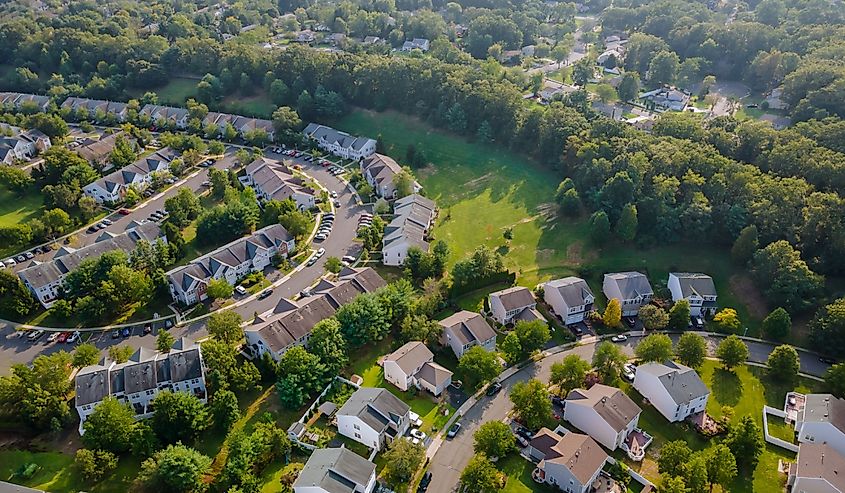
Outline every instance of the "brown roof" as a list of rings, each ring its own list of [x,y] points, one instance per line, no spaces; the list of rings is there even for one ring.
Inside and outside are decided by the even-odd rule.
[[[495,337],[496,333],[482,316],[477,313],[464,310],[453,315],[439,322],[444,329],[452,332],[454,336],[460,340],[465,344],[475,341],[481,343]]]
[[[385,362],[390,361],[394,361],[402,370],[406,374],[411,374],[424,363],[433,360],[433,354],[421,341],[412,341],[407,343],[394,352],[389,355],[385,358]]]
[[[532,305],[536,303],[532,294],[526,287],[518,286],[495,292],[490,294],[490,297],[498,297],[506,310],[511,310]]]
[[[633,418],[641,412],[641,408],[623,392],[616,388],[600,384],[596,384],[588,390],[576,389],[570,392],[566,399],[566,403],[575,402],[582,403],[593,408],[614,430],[618,432],[626,428]]]
[[[574,475],[582,485],[588,483],[596,472],[603,467],[608,458],[604,450],[590,436],[571,432],[563,436],[552,448],[553,453],[551,457],[547,455],[544,461],[563,465]]]
[[[797,461],[796,476],[804,478],[822,478],[826,480],[840,491],[845,491],[845,458],[829,445],[823,444],[802,443],[799,447],[799,451]]]

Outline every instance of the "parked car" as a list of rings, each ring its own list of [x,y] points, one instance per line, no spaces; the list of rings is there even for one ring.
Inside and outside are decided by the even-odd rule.
[[[27,258],[23,255],[19,255],[15,258],[19,264],[25,261],[26,259]]]
[[[70,344],[75,343],[80,340],[80,333],[79,331],[75,331],[66,339],[66,343]]]
[[[103,219],[101,222],[107,226],[109,226],[113,224],[113,222],[111,220],[107,219]]]
[[[15,266],[17,262],[12,258],[9,258],[3,261],[3,262],[6,267],[13,267]]]
[[[623,377],[630,382],[634,381],[636,373],[636,367],[630,363],[626,363],[623,367]]]
[[[56,337],[56,342],[61,343],[65,343],[70,335],[70,333],[68,332],[62,332]]]
[[[431,482],[432,478],[432,474],[430,471],[425,473],[420,481],[417,491],[418,493],[422,493],[426,491]]]
[[[489,396],[493,396],[499,393],[502,389],[502,385],[498,382],[492,382],[488,387],[486,391],[486,395]]]
[[[343,256],[341,260],[346,261],[352,263],[356,261],[356,259],[355,257],[350,255],[345,255],[347,256]]]
[[[318,258],[319,257],[313,256],[312,256],[305,265],[309,267],[312,266],[317,262]]]
[[[149,323],[144,326],[144,330],[143,331],[144,335],[150,334],[152,331],[151,323],[150,325]]]
[[[620,334],[618,335],[614,335],[611,339],[612,342],[617,342],[615,343],[622,342],[623,342],[627,340],[627,336],[624,335],[624,334]]]
[[[111,332],[111,338],[114,339],[118,339],[120,336],[120,332],[119,330],[115,330]]]
[[[235,287],[235,292],[236,292],[241,295],[243,295],[247,294],[247,291],[243,286],[239,285]]]
[[[34,254],[31,252],[27,252],[23,255],[27,258],[25,259],[32,259],[34,258]]]
[[[518,426],[516,429],[515,433],[519,436],[529,441],[534,438],[534,433],[532,432],[528,429],[522,426]]]
[[[59,334],[58,332],[52,332],[48,335],[47,340],[47,342],[50,343],[55,342]]]
[[[122,329],[121,332],[122,337],[129,337],[131,334],[131,329],[128,327],[126,327]]]
[[[420,441],[424,441],[426,439],[427,435],[423,432],[417,428],[414,428],[410,430],[409,434],[413,437],[419,439]]]
[[[118,212],[121,215],[128,215],[132,212],[130,210],[123,208],[121,209],[119,209]]]
[[[325,253],[325,249],[323,248],[319,248],[317,251],[315,256],[318,258],[322,257]]]
[[[27,340],[30,342],[34,342],[40,338],[44,334],[44,330],[32,330],[34,331],[30,331],[27,335]]]
[[[306,288],[306,289],[301,290],[299,294],[301,298],[304,298],[309,297],[312,295],[312,291],[311,290]]]
[[[273,289],[266,289],[259,294],[258,299],[262,300],[267,298],[272,295],[273,291]]]
[[[461,428],[461,424],[456,422],[450,428],[447,433],[447,438],[454,438],[457,434]]]
[[[338,196],[337,192],[335,191],[331,191],[330,196],[333,198],[337,198]]]
[[[322,233],[317,233],[314,238],[316,242],[317,241],[322,241],[326,240],[328,236],[326,234]],[[309,263],[308,265],[313,265],[313,263]]]

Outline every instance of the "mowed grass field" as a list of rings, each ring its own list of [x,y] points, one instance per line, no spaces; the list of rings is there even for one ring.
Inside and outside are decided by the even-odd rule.
[[[12,192],[4,188],[0,187],[0,227],[4,227],[13,226],[27,221],[30,219],[38,217],[43,210],[44,205],[43,198],[38,189],[33,187],[20,195]],[[2,244],[0,247],[0,257],[4,258],[9,255],[16,253],[20,249],[20,245],[10,245]]]
[[[165,85],[152,90],[158,95],[159,103],[167,105],[183,106],[186,100],[196,96],[196,87],[199,82],[198,79],[176,77],[172,79]],[[147,90],[130,91],[131,97],[141,97]]]
[[[737,308],[741,319],[749,325],[749,335],[756,333],[759,321],[767,313],[744,271],[731,263],[728,249],[716,246],[697,244],[669,244],[647,249],[613,242],[599,249],[589,242],[586,217],[572,219],[558,216],[553,197],[557,186],[564,177],[526,157],[496,146],[477,143],[435,129],[417,119],[395,112],[377,113],[358,109],[334,124],[339,128],[350,133],[375,138],[381,136],[387,154],[402,164],[409,144],[424,152],[430,165],[414,171],[428,196],[436,200],[441,211],[433,235],[447,241],[451,249],[450,260],[451,264],[468,255],[479,245],[485,245],[502,253],[509,269],[517,272],[517,283],[529,287],[546,280],[572,275],[584,276],[602,305],[601,285],[604,272],[638,270],[647,274],[658,292],[665,287],[669,271],[701,271],[713,276],[719,295],[720,306]],[[514,239],[507,241],[502,234],[511,227]]]

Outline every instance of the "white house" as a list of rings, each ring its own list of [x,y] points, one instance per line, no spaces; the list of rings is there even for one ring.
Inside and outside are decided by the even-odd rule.
[[[205,128],[211,125],[216,126],[221,134],[230,124],[235,130],[239,136],[244,137],[250,132],[257,130],[263,131],[269,140],[273,141],[275,134],[275,129],[272,121],[224,113],[212,112],[208,112],[202,121]]]
[[[343,447],[314,450],[293,485],[293,493],[370,493],[374,490],[376,483],[376,467],[374,463]]]
[[[604,275],[603,286],[603,291],[607,299],[616,299],[620,302],[622,311],[622,316],[629,317],[638,315],[639,309],[650,302],[654,294],[647,277],[639,272],[622,272],[620,273],[612,273]]]
[[[378,196],[388,199],[396,198],[397,191],[396,184],[396,176],[403,172],[402,167],[394,160],[388,156],[376,153],[363,159],[360,163],[360,170],[362,175]],[[413,194],[419,193],[422,189],[421,185],[412,177],[411,190]]]
[[[795,429],[798,441],[803,444],[826,444],[833,448],[841,455],[845,456],[845,400],[833,396],[829,394],[807,394],[803,409],[798,412],[795,423]]]
[[[24,284],[33,294],[45,308],[50,308],[60,296],[63,282],[68,273],[74,270],[85,260],[96,258],[107,252],[115,250],[121,250],[128,253],[134,250],[138,241],[144,240],[150,243],[154,243],[159,240],[166,242],[166,238],[156,223],[150,222],[132,226],[123,233],[118,235],[104,231],[93,244],[77,249],[68,246],[64,246],[56,252],[51,260],[33,265],[21,270],[17,274]]]
[[[465,310],[454,314],[438,322],[443,328],[442,343],[451,347],[458,359],[470,348],[477,345],[492,353],[496,348],[496,333],[490,326],[481,314]]]
[[[788,473],[787,490],[796,493],[845,493],[845,458],[835,449],[829,445],[806,443],[801,443],[799,447],[798,455],[796,461],[790,465]]]
[[[311,123],[303,130],[303,134],[316,142],[317,146],[337,156],[349,159],[358,160],[369,156],[375,153],[377,142],[373,139],[365,137],[356,137],[329,127],[313,123]]]
[[[530,290],[524,287],[517,286],[491,293],[488,297],[488,303],[492,314],[492,318],[504,326],[521,320],[525,320],[529,321],[537,319],[542,320],[546,319],[536,310],[536,301]]]
[[[639,95],[639,98],[644,101],[652,103],[657,108],[666,111],[683,111],[690,102],[691,96],[689,93],[670,87],[662,87]]]
[[[190,305],[206,299],[208,283],[212,279],[223,279],[233,286],[243,277],[253,272],[260,272],[272,263],[273,257],[277,255],[285,259],[295,248],[294,238],[281,224],[274,224],[256,231],[249,236],[236,240],[194,260],[188,265],[175,268],[167,273],[170,291],[174,300],[185,305]]]
[[[339,433],[365,445],[370,448],[380,450],[395,439],[403,437],[407,431],[411,422],[410,415],[410,407],[386,389],[378,388],[361,387],[353,393],[340,409],[335,413]]]
[[[558,317],[567,325],[583,322],[586,314],[592,311],[595,298],[587,283],[582,278],[570,277],[549,281],[543,284],[544,300]]]
[[[668,361],[664,363],[651,362],[638,366],[633,384],[634,388],[647,398],[664,417],[671,422],[681,421],[690,416],[705,410],[710,391],[695,371],[690,368],[675,362]]]
[[[630,434],[636,430],[641,410],[625,393],[616,388],[600,384],[596,384],[588,390],[582,389],[572,390],[566,398],[565,403],[564,419],[592,437],[596,441],[611,451],[623,446]]]
[[[83,192],[99,203],[113,203],[120,202],[125,197],[127,190],[131,187],[141,190],[145,189],[152,181],[154,173],[169,173],[171,161],[177,156],[176,151],[170,148],[164,148],[148,156],[143,157],[131,164],[115,171],[83,187]]]
[[[566,433],[563,437],[546,428],[541,428],[530,442],[527,451],[530,457],[537,462],[537,468],[534,475],[544,482],[566,492],[573,493],[588,493],[598,478],[609,457],[599,444],[589,436],[572,432]]]
[[[245,175],[238,179],[245,185],[250,186],[255,190],[257,196],[267,201],[272,200],[283,201],[291,198],[296,204],[298,209],[302,211],[316,207],[316,195],[314,190],[306,186],[305,182],[302,178],[295,176],[291,170],[280,163],[261,157],[249,164],[245,170]]]
[[[385,226],[382,244],[382,263],[386,265],[399,266],[404,264],[408,251],[412,247],[416,247],[425,252],[429,251],[429,244],[426,239],[436,213],[434,202],[417,194],[412,194],[396,201],[394,207],[394,219]]]
[[[711,277],[707,275],[699,273],[670,273],[668,279],[668,287],[671,292],[673,303],[685,298],[689,303],[690,307],[690,315],[693,317],[716,314],[717,306],[717,295],[714,283]]]
[[[170,352],[162,353],[141,347],[124,364],[104,360],[99,364],[82,368],[77,374],[75,380],[76,393],[75,406],[80,418],[79,433],[83,434],[85,421],[105,397],[112,396],[132,407],[136,419],[150,418],[154,413],[151,403],[159,393],[163,391],[191,393],[206,403],[206,387],[204,367],[200,345],[190,342],[186,337],[176,341]]]
[[[351,301],[360,294],[373,292],[387,284],[372,268],[345,268],[339,273],[337,281],[321,280],[312,290],[312,295],[297,301],[282,298],[274,309],[255,318],[252,323],[244,328],[246,343],[245,349],[254,357],[259,357],[266,353],[270,354],[273,359],[278,361],[287,350],[295,345],[306,346],[311,334],[312,329],[319,321],[332,317],[341,306]]]
[[[37,129],[23,130],[17,127],[0,123],[0,163],[12,165],[17,160],[27,160],[33,157],[38,153],[47,151],[51,146],[50,138]]]
[[[180,129],[186,129],[189,117],[189,113],[187,109],[174,107],[147,104],[140,110],[139,115],[149,117],[151,122],[155,124],[159,122],[163,122],[171,124]]]
[[[70,111],[75,115],[80,115],[84,114],[89,118],[102,118],[112,116],[116,121],[121,122],[125,121],[128,115],[128,106],[126,103],[75,97],[69,97],[62,103],[61,108]]]
[[[452,372],[433,361],[434,355],[421,341],[410,341],[383,359],[383,369],[385,379],[393,384],[401,390],[406,391],[412,387],[424,389],[438,397],[451,382]]]
[[[412,40],[403,42],[402,51],[411,51],[415,49],[419,49],[424,52],[428,51],[430,47],[430,40],[423,38],[415,38]]]

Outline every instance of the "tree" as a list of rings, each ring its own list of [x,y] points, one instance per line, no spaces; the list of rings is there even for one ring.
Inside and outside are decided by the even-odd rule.
[[[175,339],[172,334],[168,331],[164,329],[159,329],[156,339],[156,349],[160,352],[166,353],[170,351],[172,347],[175,342]]]
[[[108,358],[118,364],[125,363],[134,352],[131,346],[124,345],[119,346],[110,346],[108,350]]]
[[[547,322],[540,320],[535,320],[531,321],[518,321],[515,325],[514,331],[519,339],[521,349],[524,355],[529,355],[535,351],[540,349],[550,340],[551,336]]]
[[[565,396],[571,391],[584,385],[584,381],[587,373],[590,369],[590,364],[578,355],[573,354],[567,356],[560,362],[554,363],[551,367],[550,383],[559,387],[558,395]]]
[[[383,457],[387,464],[383,473],[388,480],[389,484],[397,486],[403,483],[408,483],[422,463],[425,457],[425,450],[421,443],[414,444],[408,439],[396,439],[390,443]]]
[[[660,330],[666,327],[669,323],[669,315],[661,308],[655,305],[648,304],[641,307],[638,315],[643,324],[644,328],[648,330]]]
[[[104,450],[91,450],[82,448],[77,450],[74,461],[82,474],[86,479],[93,482],[97,482],[117,468],[118,461],[117,456],[111,452]]]
[[[636,236],[638,224],[637,207],[633,204],[626,204],[623,208],[619,219],[616,224],[616,232],[620,239],[624,241],[632,241]]]
[[[202,210],[199,200],[193,192],[187,187],[181,187],[175,195],[165,200],[165,210],[169,213],[168,221],[181,228],[186,226],[193,220],[197,218]]]
[[[122,168],[134,162],[136,158],[136,153],[131,143],[127,140],[125,136],[121,134],[115,137],[113,150],[111,152],[109,156],[110,162],[117,168]]]
[[[438,322],[431,320],[425,315],[418,315],[414,314],[406,317],[401,324],[399,334],[401,342],[420,341],[432,346],[438,343],[442,334],[443,328]],[[422,311],[420,308],[420,302],[418,301],[416,311]],[[432,295],[436,297],[440,292],[433,292]]]
[[[685,441],[681,440],[676,440],[663,445],[657,460],[658,464],[658,470],[662,475],[675,476],[681,476],[685,475],[685,468],[692,454],[691,450]]]
[[[683,477],[679,476],[675,476],[661,475],[661,479],[659,489],[660,493],[688,493],[689,491],[686,486]]]
[[[591,239],[595,244],[600,245],[604,244],[609,239],[610,231],[610,222],[607,214],[603,211],[597,211],[590,216],[589,223],[590,227],[589,234]]]
[[[501,458],[505,456],[516,449],[516,445],[514,436],[510,426],[501,421],[491,421],[481,424],[474,434],[474,449],[475,453],[483,454],[489,457],[497,457]]]
[[[0,403],[7,408],[13,408],[26,424],[37,430],[49,430],[58,431],[67,419],[69,414],[67,403],[69,393],[72,387],[71,373],[72,369],[72,356],[63,350],[52,354],[36,356],[31,365],[18,364],[12,365],[10,375],[0,376]]]
[[[830,354],[840,356],[845,355],[845,298],[839,298],[833,302],[819,309],[809,325],[810,329],[810,339],[814,347],[825,354]]]
[[[326,270],[331,273],[337,274],[343,269],[343,265],[338,257],[331,256],[326,259],[325,266]]]
[[[826,371],[823,379],[827,385],[828,390],[835,396],[840,398],[845,397],[845,363],[841,363],[830,366]]]
[[[622,101],[630,101],[638,98],[639,94],[639,85],[640,87],[639,75],[635,72],[625,72],[617,88],[617,94]]]
[[[495,354],[487,351],[483,348],[476,345],[465,351],[459,360],[459,368],[462,373],[468,377],[470,387],[476,388],[483,384],[492,380],[499,374],[501,367],[498,362]]]
[[[691,332],[684,332],[681,336],[677,344],[675,352],[678,361],[685,365],[695,368],[699,367],[703,363],[706,356],[706,342],[703,337],[698,334]]]
[[[358,296],[351,302],[340,307],[335,316],[340,324],[345,338],[351,347],[356,348],[373,341],[380,340],[390,331],[390,324],[389,315],[375,293],[366,293]]]
[[[707,454],[707,472],[708,480],[711,485],[716,484],[721,486],[723,491],[727,491],[729,486],[733,481],[737,474],[737,470],[736,459],[730,449],[724,444],[720,443],[711,448]]]
[[[621,320],[622,316],[621,304],[619,300],[615,298],[611,298],[608,302],[602,317],[602,321],[604,325],[610,328],[621,328],[622,324]]]
[[[180,444],[176,444],[159,451],[143,462],[139,478],[147,484],[149,488],[166,493],[191,493],[203,491],[204,487],[203,477],[211,464],[211,459],[195,450]]]
[[[668,327],[675,330],[685,330],[689,327],[690,321],[690,309],[689,302],[685,299],[676,301],[670,310],[669,314]]]
[[[234,287],[227,282],[225,278],[219,279],[210,279],[207,286],[207,294],[212,300],[230,298],[234,292]]]
[[[742,324],[735,309],[729,308],[724,308],[717,313],[714,317],[713,320],[720,332],[731,334],[737,334],[741,329]]]
[[[326,373],[325,367],[320,361],[318,357],[308,352],[301,346],[295,346],[284,353],[278,365],[278,374],[282,376],[277,383],[277,389],[280,399],[284,405],[291,409],[298,409],[312,393],[319,391],[324,384]]]
[[[297,211],[290,211],[284,213],[279,216],[278,221],[293,237],[301,239],[310,231],[310,217],[305,213]]]
[[[402,170],[393,177],[393,181],[396,193],[396,198],[401,198],[410,195],[414,190],[414,179],[410,171],[407,167],[403,167]]]
[[[153,401],[155,412],[151,420],[151,425],[156,434],[164,443],[189,442],[193,440],[207,427],[209,418],[206,406],[195,395],[187,393],[163,391],[158,394]]]
[[[234,345],[240,343],[243,338],[243,333],[240,326],[242,319],[238,313],[232,310],[226,310],[212,313],[208,320],[208,331],[210,335],[230,345]]]
[[[220,429],[226,431],[230,430],[232,426],[240,417],[240,411],[237,398],[232,391],[223,389],[216,392],[212,399],[210,407],[212,417],[215,425]]]
[[[663,362],[671,359],[673,354],[673,345],[671,340],[668,335],[655,333],[648,336],[641,340],[635,349],[635,354],[638,359],[644,362]]]
[[[708,458],[706,452],[695,452],[690,458],[689,462],[686,464],[684,480],[689,493],[708,493],[709,489],[707,462]]]
[[[544,384],[536,379],[532,379],[527,382],[519,382],[514,385],[510,393],[510,398],[514,405],[515,412],[523,424],[530,429],[535,430],[543,426],[551,416],[552,409],[548,391]]]
[[[584,57],[573,64],[572,78],[576,85],[583,87],[594,77],[594,65],[595,61],[590,57]]]
[[[771,243],[755,253],[752,260],[752,270],[755,280],[762,288],[767,300],[775,306],[781,306],[791,313],[799,312],[807,309],[814,305],[817,298],[823,290],[824,277],[813,272],[802,258],[800,252],[786,241],[782,240]]]
[[[669,51],[661,51],[654,56],[649,64],[648,76],[650,82],[657,84],[673,84],[676,80],[680,65],[679,57],[676,53]]]
[[[511,365],[515,364],[521,360],[523,356],[523,350],[518,336],[514,331],[510,331],[499,345],[500,352],[501,351],[506,362]]]
[[[744,265],[748,263],[759,247],[758,230],[756,225],[749,225],[742,229],[739,235],[732,246],[731,253],[733,259],[739,264]]]
[[[87,448],[105,450],[119,454],[129,450],[132,438],[135,432],[136,423],[133,411],[128,403],[124,403],[113,397],[107,396],[98,404],[83,424],[82,442]]]
[[[604,103],[610,103],[618,100],[619,97],[615,88],[609,84],[602,83],[596,86],[596,93],[601,101]]]
[[[602,379],[602,383],[609,385],[613,385],[618,379],[624,365],[628,359],[618,346],[608,341],[605,341],[598,345],[593,356],[592,365],[596,370]]]
[[[332,318],[328,318],[317,323],[312,330],[308,343],[309,351],[316,356],[325,365],[327,373],[331,375],[336,374],[347,365],[348,361],[347,346],[342,334],[340,323],[336,320]]]
[[[0,314],[15,317],[20,317],[26,315],[32,311],[35,305],[35,300],[29,290],[25,286],[20,279],[9,270],[5,269],[0,269]]]
[[[771,312],[762,322],[762,329],[764,334],[771,339],[780,340],[785,338],[789,333],[791,329],[791,318],[788,312],[784,309],[779,307]]]
[[[77,346],[74,352],[73,359],[73,367],[80,368],[96,364],[99,358],[100,352],[93,344],[88,343],[84,343]]]
[[[730,335],[721,342],[717,348],[716,355],[722,362],[724,367],[730,370],[746,361],[748,357],[748,349],[745,343],[735,335]]]
[[[491,461],[484,454],[475,454],[461,473],[460,481],[462,486],[468,491],[476,493],[497,493],[502,486],[502,479],[501,474],[495,467]]]
[[[731,426],[730,430],[727,437],[723,443],[728,447],[735,457],[738,464],[745,466],[746,470],[752,470],[764,448],[762,433],[760,429],[754,420],[750,415],[745,415],[740,418],[739,422]]]
[[[788,382],[794,382],[798,376],[799,368],[799,357],[797,351],[791,345],[786,344],[776,347],[769,355],[767,361],[768,374],[779,381]]]

